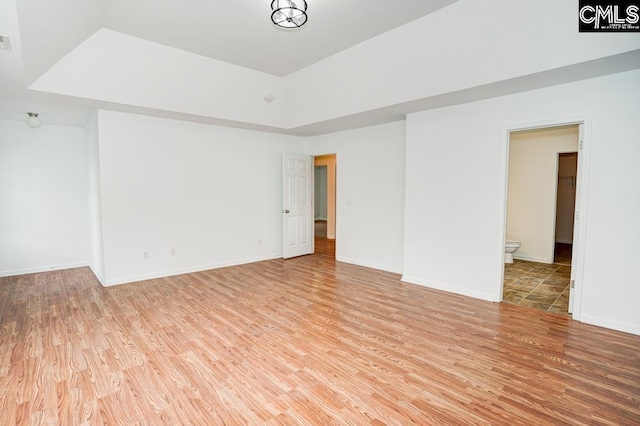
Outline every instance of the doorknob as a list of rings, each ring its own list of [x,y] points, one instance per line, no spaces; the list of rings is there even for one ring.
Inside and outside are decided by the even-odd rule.
[[[282,210],[284,211],[282,212],[287,214],[291,212],[288,210]]]

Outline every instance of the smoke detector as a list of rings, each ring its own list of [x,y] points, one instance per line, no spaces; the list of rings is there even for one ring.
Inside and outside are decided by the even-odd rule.
[[[4,35],[0,35],[0,50],[5,50],[10,51],[11,49],[10,41],[9,37]]]

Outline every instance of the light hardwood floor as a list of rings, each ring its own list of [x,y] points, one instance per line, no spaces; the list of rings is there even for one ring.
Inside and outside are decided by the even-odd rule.
[[[0,424],[199,424],[508,424],[640,424],[640,337],[589,326],[561,316],[513,305],[488,303],[400,282],[398,275],[335,262],[326,240],[318,242],[321,254],[288,260],[275,260],[107,288],[101,287],[87,268],[12,277],[0,279]]]

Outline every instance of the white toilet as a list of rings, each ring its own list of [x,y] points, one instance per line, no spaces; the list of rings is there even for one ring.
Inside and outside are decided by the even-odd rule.
[[[520,241],[518,241],[507,239],[505,243],[505,251],[504,262],[507,263],[513,263],[513,253],[519,248],[521,244]]]

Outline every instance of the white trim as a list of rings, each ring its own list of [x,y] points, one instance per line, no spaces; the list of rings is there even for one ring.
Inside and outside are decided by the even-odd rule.
[[[252,258],[243,259],[198,266],[194,267],[189,267],[145,274],[117,278],[107,279],[102,285],[106,287],[153,279],[162,278],[178,275],[186,274],[221,268],[259,262],[267,260],[278,259],[282,259],[282,253],[280,252],[269,255]]]
[[[533,256],[519,255],[515,253],[514,252],[513,257],[515,259],[534,262],[540,263],[551,264],[553,263],[553,259],[534,257],[536,256]]]
[[[49,266],[44,266],[28,268],[12,270],[4,271],[0,271],[0,277],[5,277],[21,275],[54,271],[68,269],[90,266],[85,262],[76,262],[74,263],[64,264]]]
[[[503,300],[505,246],[506,242],[507,210],[508,189],[510,134],[509,128],[505,127],[501,131],[502,137],[500,151],[500,164],[502,164],[500,171],[500,196],[499,200],[500,204],[498,217],[499,221],[498,229],[501,243],[498,247],[496,261],[499,265],[499,282],[493,295],[492,301],[499,302]]]
[[[97,271],[94,267],[94,266],[90,264],[89,267],[96,278],[103,287],[105,286],[105,278],[100,274]]]
[[[336,257],[336,261],[342,262],[364,267],[398,274],[402,274],[402,269],[400,268],[391,267],[386,265],[382,265],[370,262],[362,261],[354,259],[341,257]]]
[[[575,285],[573,292],[573,299],[571,309],[573,318],[577,320],[581,320],[582,297],[583,289],[586,242],[587,233],[589,180],[590,174],[589,170],[590,166],[591,140],[591,117],[585,118],[580,125],[581,134],[579,139],[578,162],[578,166],[576,182],[576,197],[579,197],[580,202],[575,204],[574,215],[579,212],[577,239],[574,243],[572,261],[572,272]],[[574,229],[574,240],[576,233]]]
[[[640,335],[640,325],[628,323],[624,322],[614,321],[596,316],[587,315],[582,315],[581,322],[592,325],[602,327],[636,335]]]
[[[558,192],[559,186],[558,181],[560,161],[560,152],[556,151],[554,176],[553,183],[553,207],[551,212],[550,225],[550,233],[551,237],[549,241],[549,244],[547,252],[547,259],[551,259],[543,263],[552,263],[555,255],[555,244],[557,221],[557,210]],[[576,130],[578,133],[579,131],[577,128]]]
[[[459,287],[446,284],[432,282],[415,277],[403,275],[401,281],[412,284],[419,285],[437,290],[440,290],[473,298],[491,302],[495,301],[491,293],[481,292],[470,290],[465,287]]]
[[[575,274],[575,285],[572,290],[574,299],[572,313],[573,319],[580,320],[582,299],[586,237],[590,152],[591,123],[592,119],[591,114],[584,114],[526,122],[507,124],[502,127],[501,155],[502,165],[500,175],[500,202],[499,227],[502,244],[498,248],[496,255],[496,264],[500,265],[499,281],[495,287],[494,300],[502,301],[504,278],[504,243],[506,235],[506,214],[507,204],[509,147],[510,133],[514,131],[530,130],[571,125],[582,125],[582,146],[578,150],[578,174],[577,179],[578,185],[577,190],[580,194],[580,205],[576,205],[575,210],[580,212],[579,229],[579,236],[572,261],[572,270]]]
[[[308,155],[309,159],[310,169],[310,179],[309,188],[310,196],[311,212],[311,216],[314,217],[316,209],[315,200],[315,156]],[[309,254],[315,254],[315,217],[310,225],[311,250]],[[283,255],[284,253],[284,228],[283,229]],[[284,200],[284,193],[283,198]]]
[[[338,170],[338,154],[336,149],[335,155],[336,157],[336,165],[335,188],[335,241],[335,245],[334,256],[337,261],[342,251],[342,246],[343,242],[340,237],[341,233],[341,227],[342,221],[340,220],[342,211],[340,203],[337,201],[341,199],[339,196],[341,192],[342,184],[339,183],[340,174]]]

